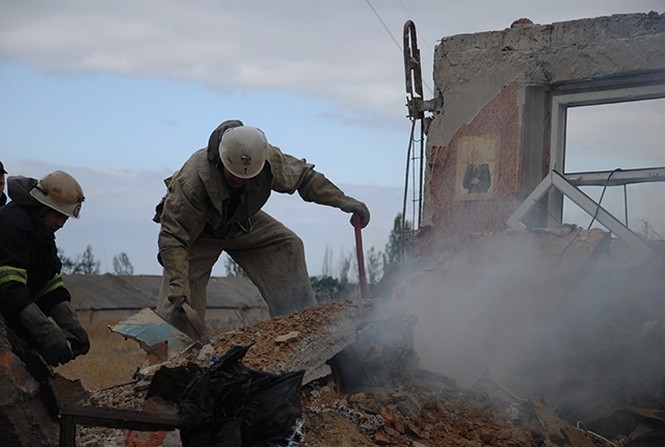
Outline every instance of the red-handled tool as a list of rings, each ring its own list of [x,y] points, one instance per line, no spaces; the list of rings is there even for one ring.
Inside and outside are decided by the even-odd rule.
[[[362,299],[368,298],[367,281],[365,272],[364,255],[362,243],[361,226],[361,220],[359,214],[353,214],[353,224],[355,231],[355,237],[357,256],[357,261],[359,273],[360,294]]]

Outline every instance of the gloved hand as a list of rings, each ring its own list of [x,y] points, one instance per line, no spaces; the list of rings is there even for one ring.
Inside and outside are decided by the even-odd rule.
[[[347,196],[340,203],[339,208],[343,211],[351,213],[360,217],[360,222],[361,228],[365,228],[368,224],[370,220],[370,213],[368,207],[364,203],[352,198]],[[351,218],[351,223],[353,226],[353,215]]]
[[[38,349],[48,364],[54,366],[65,363],[73,359],[73,355],[67,338],[73,337],[45,315],[35,303],[31,303],[20,313],[20,320],[23,325],[35,339],[39,345]]]
[[[59,326],[73,336],[69,339],[73,355],[73,358],[87,353],[90,348],[90,344],[87,332],[81,325],[77,317],[75,310],[70,302],[64,301],[54,306],[50,311],[50,315]]]
[[[158,257],[159,262],[164,268],[168,274],[169,279],[168,286],[168,299],[176,307],[180,307],[184,301],[191,305],[190,300],[190,293],[188,275],[189,277],[189,254],[187,250],[183,248],[171,248],[164,250],[160,250]]]

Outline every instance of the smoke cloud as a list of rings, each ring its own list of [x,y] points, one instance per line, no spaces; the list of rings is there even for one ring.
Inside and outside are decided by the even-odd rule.
[[[662,391],[665,381],[661,365],[665,358],[662,348],[665,338],[663,295],[665,269],[659,264],[636,269],[623,267],[617,241],[601,230],[585,230],[572,226],[553,232],[506,233],[480,236],[473,245],[457,253],[444,253],[435,258],[415,261],[404,266],[383,285],[383,312],[414,314],[418,319],[415,328],[415,345],[422,368],[453,378],[460,386],[473,388],[484,381],[490,381],[524,398],[543,398],[570,420],[589,419],[604,409],[630,404]]]

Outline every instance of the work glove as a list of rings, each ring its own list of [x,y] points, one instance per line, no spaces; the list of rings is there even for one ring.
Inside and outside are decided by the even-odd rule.
[[[47,317],[35,303],[31,303],[21,312],[20,317],[21,322],[38,344],[38,350],[49,365],[54,366],[65,363],[73,359],[73,356],[68,339],[73,338],[73,336],[60,327],[52,320]]]
[[[172,305],[174,313],[166,318],[171,324],[196,340],[206,343],[209,339],[205,323],[192,307],[189,283],[189,252],[185,249],[181,247],[175,247],[160,251],[158,257],[160,264],[164,267],[168,280],[168,292],[167,299]],[[158,303],[158,309],[162,307],[165,303]]]
[[[50,311],[50,315],[59,326],[73,336],[70,340],[72,353],[74,358],[78,356],[87,354],[90,348],[90,344],[87,332],[81,325],[77,317],[75,310],[70,302],[64,301],[54,306]]]
[[[302,188],[299,189],[299,193],[304,200],[338,208],[343,211],[351,213],[360,217],[361,228],[366,227],[370,220],[370,214],[369,210],[365,204],[355,199],[344,194],[344,192],[335,185],[322,174],[318,172],[313,172],[311,179],[305,183]],[[350,221],[354,226],[353,215]]]
[[[188,278],[189,274],[189,254],[187,250],[181,247],[177,247],[159,251],[158,259],[160,263],[166,271],[169,279],[168,286],[168,299],[176,308],[181,307],[183,302],[191,305],[190,298],[189,282]]]
[[[346,196],[340,203],[338,207],[343,211],[353,214],[350,221],[353,226],[354,224],[354,216],[358,215],[360,219],[360,224],[361,228],[365,228],[368,224],[370,220],[370,212],[365,203],[359,201],[353,198]]]

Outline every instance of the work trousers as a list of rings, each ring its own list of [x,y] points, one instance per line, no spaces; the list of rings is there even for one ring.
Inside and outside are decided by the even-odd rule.
[[[213,267],[224,250],[241,267],[259,290],[268,307],[271,316],[283,315],[302,310],[316,304],[307,269],[303,242],[295,233],[265,212],[260,211],[251,218],[251,227],[243,230],[240,226],[225,238],[215,238],[200,236],[189,248],[189,279],[191,306],[204,322],[207,304],[206,290]],[[168,300],[169,280],[168,274],[165,269],[156,312],[176,327],[189,333],[190,323],[183,321],[184,313],[175,311],[173,304]]]

